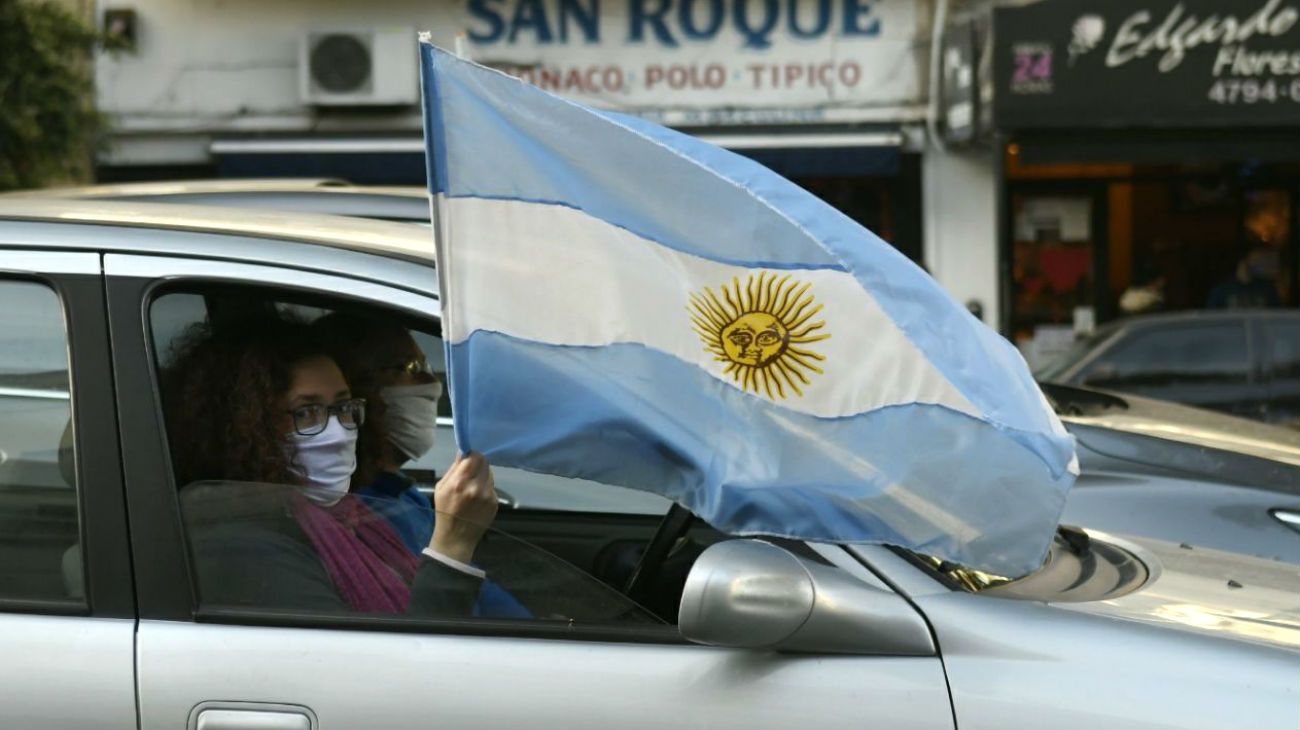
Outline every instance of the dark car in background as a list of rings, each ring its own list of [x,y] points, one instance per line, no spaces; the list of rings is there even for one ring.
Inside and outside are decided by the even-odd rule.
[[[1064,355],[1034,374],[1041,381],[1106,389],[1201,407],[1267,422],[1300,427],[1300,310],[1228,310],[1224,311],[1197,311],[1143,316],[1123,320],[1101,327],[1091,336],[1080,341]]]
[[[1139,534],[1180,544],[1187,550],[1206,548],[1241,553],[1300,565],[1300,432],[1190,407],[1126,394],[1044,383],[1042,390],[1075,440],[1082,473],[1069,495],[1062,522],[1123,534]]]

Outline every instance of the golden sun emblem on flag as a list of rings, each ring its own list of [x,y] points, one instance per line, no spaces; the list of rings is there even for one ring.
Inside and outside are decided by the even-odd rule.
[[[693,326],[708,351],[725,365],[723,372],[744,390],[785,400],[788,391],[803,397],[800,385],[811,385],[810,374],[823,374],[819,364],[826,358],[805,346],[831,337],[822,331],[826,323],[812,320],[823,308],[808,291],[811,285],[790,280],[792,276],[762,272],[749,275],[743,283],[738,277],[720,286],[717,294],[709,287],[692,295],[689,310]]]

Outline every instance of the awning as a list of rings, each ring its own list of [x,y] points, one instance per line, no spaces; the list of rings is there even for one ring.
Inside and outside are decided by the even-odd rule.
[[[1295,130],[1254,129],[1247,132],[1240,130],[1194,130],[1093,129],[1089,130],[1067,130],[1017,133],[1011,139],[1019,148],[1020,161],[1025,164],[1094,163],[1175,164],[1218,164],[1243,161],[1279,162],[1300,162],[1300,151],[1297,147]]]
[[[423,184],[425,180],[423,141],[417,137],[279,138],[217,139],[209,147],[220,177],[299,176],[336,176],[361,184]],[[704,133],[695,136],[744,155],[788,177],[838,176],[857,177],[891,176],[898,173],[902,133],[896,130],[875,131],[826,131],[793,133],[777,132],[724,134]]]
[[[765,134],[699,134],[699,138],[747,156],[787,177],[807,177],[830,176],[859,177],[892,176],[898,174],[900,151],[904,136],[898,131],[864,132],[773,133]]]
[[[323,176],[340,177],[359,184],[401,184],[424,185],[426,172],[422,139],[418,138],[293,138],[219,139],[212,142],[210,149],[219,177],[318,177]]]

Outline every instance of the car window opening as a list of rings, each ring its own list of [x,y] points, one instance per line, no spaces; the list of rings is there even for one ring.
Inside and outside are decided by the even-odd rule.
[[[73,405],[63,304],[52,288],[32,281],[0,280],[0,409],[5,427],[0,434],[0,600],[85,606],[85,584],[77,498],[78,482],[72,419]]]
[[[669,502],[648,493],[494,467],[497,485],[510,497],[490,524],[436,510],[431,496],[434,481],[456,468],[448,396],[443,391],[446,368],[437,320],[411,318],[386,309],[328,297],[262,287],[207,285],[159,289],[149,308],[154,353],[182,515],[201,611],[301,611],[317,615],[506,619],[596,626],[673,624],[689,567],[707,546],[726,537],[695,521],[669,544],[632,601],[624,592]],[[429,550],[440,522],[477,535],[472,553],[450,555]],[[609,494],[627,496],[622,505]]]

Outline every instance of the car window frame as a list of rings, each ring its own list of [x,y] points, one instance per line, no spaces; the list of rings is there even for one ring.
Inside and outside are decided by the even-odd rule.
[[[136,619],[135,597],[120,454],[118,450],[118,427],[108,325],[104,308],[105,294],[99,253],[80,251],[41,251],[5,249],[5,261],[0,266],[0,282],[19,281],[45,286],[58,298],[62,312],[69,373],[70,417],[73,427],[75,494],[85,600],[20,599],[0,597],[0,614],[34,614],[121,619]]]
[[[210,258],[121,254],[108,257],[105,268],[115,368],[120,372],[118,392],[123,434],[122,445],[130,512],[131,541],[137,555],[150,557],[136,563],[136,598],[140,619],[198,623],[436,634],[569,639],[642,643],[686,643],[674,625],[622,626],[476,618],[440,619],[315,614],[301,611],[202,607],[196,594],[163,417],[149,309],[164,288],[225,284],[262,287],[341,299],[396,310],[425,319],[438,317],[424,308],[439,301],[432,292],[374,282],[358,276],[299,269],[279,264],[233,262]],[[432,279],[432,267],[425,267]]]
[[[1280,317],[1264,317],[1257,320],[1253,327],[1258,343],[1259,361],[1258,365],[1263,381],[1270,385],[1277,379],[1277,361],[1274,356],[1273,346],[1274,338],[1272,331],[1284,327],[1293,327],[1300,331],[1300,318]]]

